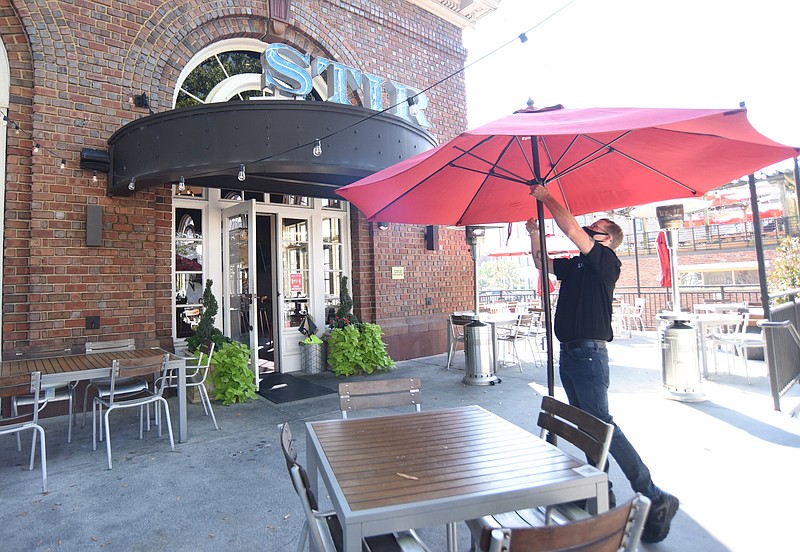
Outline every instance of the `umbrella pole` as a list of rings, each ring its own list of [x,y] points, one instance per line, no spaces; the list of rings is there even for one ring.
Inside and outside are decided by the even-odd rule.
[[[765,320],[770,320],[770,311],[768,285],[765,264],[761,224],[757,198],[757,193],[754,174],[749,174],[748,179],[749,188],[751,199],[751,206],[753,218],[753,225],[758,268],[759,280],[761,295],[761,300],[763,311],[763,316]]]
[[[549,286],[548,260],[546,244],[544,206],[541,201],[536,200],[540,245],[541,260],[540,265],[540,279],[542,291],[542,307],[544,311],[547,351],[547,387],[549,396],[554,396],[554,381],[553,326]],[[530,136],[531,150],[531,159],[533,166],[534,184],[544,185],[544,181],[541,176],[541,171],[537,136]]]
[[[549,275],[547,259],[546,240],[544,221],[544,207],[541,201],[537,201],[537,214],[539,229],[540,250],[541,258],[540,280],[542,292],[542,307],[544,312],[546,333],[547,353],[547,384],[549,396],[554,396],[554,366],[552,320],[552,316],[549,287]]]

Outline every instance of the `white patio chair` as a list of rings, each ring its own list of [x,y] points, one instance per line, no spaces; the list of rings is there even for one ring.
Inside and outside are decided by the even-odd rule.
[[[110,413],[114,410],[126,408],[139,408],[139,438],[143,439],[144,417],[144,407],[152,403],[157,403],[164,406],[171,450],[175,449],[168,403],[163,397],[163,383],[166,379],[168,354],[160,356],[154,356],[126,359],[114,359],[112,366],[112,371],[108,393],[103,393],[94,399],[92,411],[93,435],[93,451],[97,448],[98,413],[103,423],[100,438],[103,439],[103,428],[105,428],[105,437],[109,471],[112,468],[111,441],[109,419]],[[120,395],[117,391],[116,385],[117,381],[127,378],[140,378],[160,374],[162,385],[152,391],[148,388],[144,388],[137,395],[133,396],[127,391]],[[159,436],[162,434],[160,419],[160,409],[157,408]],[[105,406],[106,412],[102,413]]]
[[[219,429],[205,384],[207,378],[210,370],[211,360],[215,346],[214,342],[208,339],[204,339],[200,344],[197,350],[198,356],[182,358],[187,362],[186,389],[196,388],[200,396],[204,411],[206,416],[211,416],[215,429]],[[164,388],[178,389],[178,376],[176,368],[168,368],[163,384]],[[154,384],[154,389],[157,389],[162,383],[163,378],[159,377]],[[158,412],[156,414],[158,418]]]
[[[33,434],[32,439],[29,471],[34,469],[37,432],[41,442],[40,451],[42,475],[42,485],[43,493],[47,493],[46,446],[45,430],[38,424],[40,408],[33,406],[43,404],[40,394],[41,388],[41,372],[34,372],[29,374],[0,377],[0,399],[9,398],[29,394],[33,396],[32,407],[29,412],[19,413],[8,418],[0,417],[0,435],[10,434],[14,433],[18,435],[23,431],[32,430]]]
[[[40,411],[48,404],[65,401],[68,401],[68,431],[67,442],[71,444],[72,436],[72,426],[74,422],[75,410],[74,399],[77,382],[71,382],[67,384],[53,388],[43,393],[46,397],[46,401],[42,401],[39,406]],[[14,360],[36,359],[68,355],[72,353],[70,348],[59,348],[54,350],[44,351],[17,352],[14,357]],[[35,400],[33,394],[28,394],[16,396],[11,398],[11,412],[12,416],[16,415],[20,407],[25,407],[33,405]],[[17,436],[17,447],[21,452],[21,445],[19,433]]]
[[[459,343],[464,344],[465,340],[464,328],[466,324],[468,324],[473,321],[473,317],[468,316],[451,314],[448,318],[449,346],[446,369],[449,370]]]
[[[527,344],[533,355],[533,350],[530,344],[530,340],[533,336],[531,333],[531,327],[533,320],[533,314],[528,313],[518,315],[516,323],[510,327],[509,331],[497,336],[498,341],[504,342],[511,345],[515,362],[514,364],[518,365],[520,372],[522,372],[522,366],[517,345],[519,341]]]
[[[86,353],[89,354],[116,352],[135,349],[135,339],[131,339],[91,342],[86,342]],[[83,405],[83,415],[81,425],[82,429],[85,425],[88,403],[89,390],[93,388],[99,392],[100,389],[107,390],[110,384],[110,377],[93,378],[86,386],[84,390]],[[127,392],[133,394],[140,392],[143,388],[147,388],[147,383],[140,379],[136,378],[127,381],[116,381],[118,394],[124,393],[123,389],[127,389]],[[148,420],[148,430],[149,428],[149,418]]]
[[[728,372],[730,375],[731,358],[729,357],[738,355],[742,360],[744,371],[748,384],[751,384],[747,363],[749,349],[765,349],[765,343],[762,331],[760,330],[756,333],[752,333],[748,332],[749,322],[749,310],[746,308],[739,308],[739,315],[742,317],[740,321],[731,332],[715,332],[711,334],[711,341],[714,359],[715,375],[717,372],[717,348],[722,349],[729,353],[727,361],[728,367]]]

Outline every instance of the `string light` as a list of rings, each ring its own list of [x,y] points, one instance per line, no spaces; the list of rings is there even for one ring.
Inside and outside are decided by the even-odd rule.
[[[245,169],[245,165],[240,163],[240,167],[237,179],[241,182],[245,181],[246,177]]]
[[[186,188],[184,176],[181,176],[179,182],[178,187],[178,191],[182,193],[183,192],[184,192]]]
[[[3,126],[7,126],[9,121],[7,115],[5,114],[3,114],[2,124]]]
[[[62,158],[61,160],[60,167],[59,165],[60,170],[64,170],[66,167],[66,160]]]
[[[35,143],[32,150],[34,154],[40,153],[39,152],[41,147],[39,143]]]
[[[93,172],[92,181],[93,183],[97,183],[98,181],[97,171],[95,169]]]
[[[409,112],[412,116],[416,116],[418,114],[418,110],[417,106],[418,100],[417,95],[415,95],[408,98],[407,97],[407,101],[409,108]]]
[[[135,187],[136,177],[132,177],[128,185],[128,189],[131,191],[135,191]]]
[[[317,157],[321,156],[323,152],[320,139],[316,139],[314,145],[312,152],[315,157]]]

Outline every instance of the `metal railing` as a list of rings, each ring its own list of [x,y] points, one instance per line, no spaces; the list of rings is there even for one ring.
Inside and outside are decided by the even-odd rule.
[[[746,222],[689,227],[678,229],[678,251],[698,251],[711,250],[734,247],[753,247],[755,240],[753,222]],[[796,236],[800,231],[800,222],[797,217],[781,217],[772,219],[762,219],[762,241],[765,245],[778,244],[787,236]],[[634,234],[630,232],[626,234],[623,242],[616,251],[619,257],[626,257],[633,256],[637,250],[639,255],[655,254],[657,250],[656,241],[660,230],[653,230]]]

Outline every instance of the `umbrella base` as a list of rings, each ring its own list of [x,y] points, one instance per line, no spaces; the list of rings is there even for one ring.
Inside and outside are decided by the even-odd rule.
[[[683,402],[702,402],[708,399],[706,396],[701,390],[683,390],[667,386],[664,386],[664,390],[665,398],[672,400],[675,400]]]
[[[496,375],[492,374],[466,374],[463,379],[463,383],[469,385],[494,385],[502,382]]]

